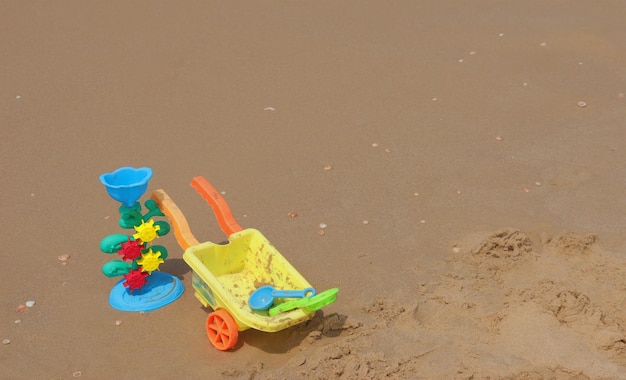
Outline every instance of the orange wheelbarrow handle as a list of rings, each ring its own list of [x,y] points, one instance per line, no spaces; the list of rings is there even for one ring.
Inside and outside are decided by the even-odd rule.
[[[159,189],[152,192],[151,198],[156,201],[159,208],[168,218],[173,228],[177,242],[184,251],[191,246],[199,245],[198,241],[192,233],[190,229],[187,221],[184,215],[178,207],[163,189]]]
[[[233,217],[229,207],[225,200],[221,195],[205,178],[199,176],[192,179],[191,185],[207,202],[211,207],[223,232],[228,236],[243,230]],[[151,198],[156,201],[161,211],[167,216],[171,223],[178,243],[183,250],[199,244],[189,227],[188,223],[182,212],[164,190],[159,189],[152,192]]]
[[[198,176],[193,178],[191,185],[203,198],[211,206],[221,228],[224,233],[228,236],[240,231],[243,229],[234,218],[228,205],[225,200],[217,190],[202,176]]]

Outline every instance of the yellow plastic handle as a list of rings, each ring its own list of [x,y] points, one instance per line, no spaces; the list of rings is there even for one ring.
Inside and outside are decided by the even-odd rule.
[[[225,200],[217,190],[202,176],[198,176],[193,178],[191,185],[212,208],[220,227],[224,233],[228,236],[240,231],[243,229],[234,218],[228,205]]]

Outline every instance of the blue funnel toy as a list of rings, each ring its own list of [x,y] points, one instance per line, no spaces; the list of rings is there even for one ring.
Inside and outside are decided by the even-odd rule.
[[[141,197],[147,191],[148,183],[152,176],[152,169],[145,167],[140,168],[126,167],[121,167],[111,173],[107,173],[103,174],[99,177],[101,182],[106,188],[109,195],[115,200],[120,202],[127,207],[132,207]]]

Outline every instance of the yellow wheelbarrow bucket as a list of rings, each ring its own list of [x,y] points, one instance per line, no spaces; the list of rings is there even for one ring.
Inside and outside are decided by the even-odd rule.
[[[199,243],[191,232],[185,217],[170,197],[162,190],[157,190],[152,193],[152,197],[166,216],[170,219],[178,243],[184,250],[183,258],[193,271],[192,283],[196,296],[203,306],[210,307],[214,310],[207,318],[207,333],[213,345],[220,350],[228,350],[235,346],[238,338],[238,332],[251,328],[267,332],[276,332],[310,319],[318,308],[312,307],[293,308],[283,307],[286,311],[272,316],[268,311],[253,311],[248,304],[251,294],[260,287],[270,285],[278,289],[303,289],[312,287],[309,283],[280,253],[259,231],[251,228],[242,229],[233,217],[229,207],[224,199],[204,177],[195,177],[191,184],[213,209],[222,230],[228,237],[228,244],[217,244],[210,242]],[[336,300],[336,290],[331,299],[327,298],[320,308]]]

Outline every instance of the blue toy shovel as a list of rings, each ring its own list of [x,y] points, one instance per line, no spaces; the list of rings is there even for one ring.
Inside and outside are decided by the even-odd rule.
[[[299,298],[312,297],[316,295],[315,289],[311,288],[306,288],[302,290],[277,290],[272,286],[262,286],[252,293],[249,299],[248,304],[252,310],[259,311],[268,310],[273,305],[276,298]]]

